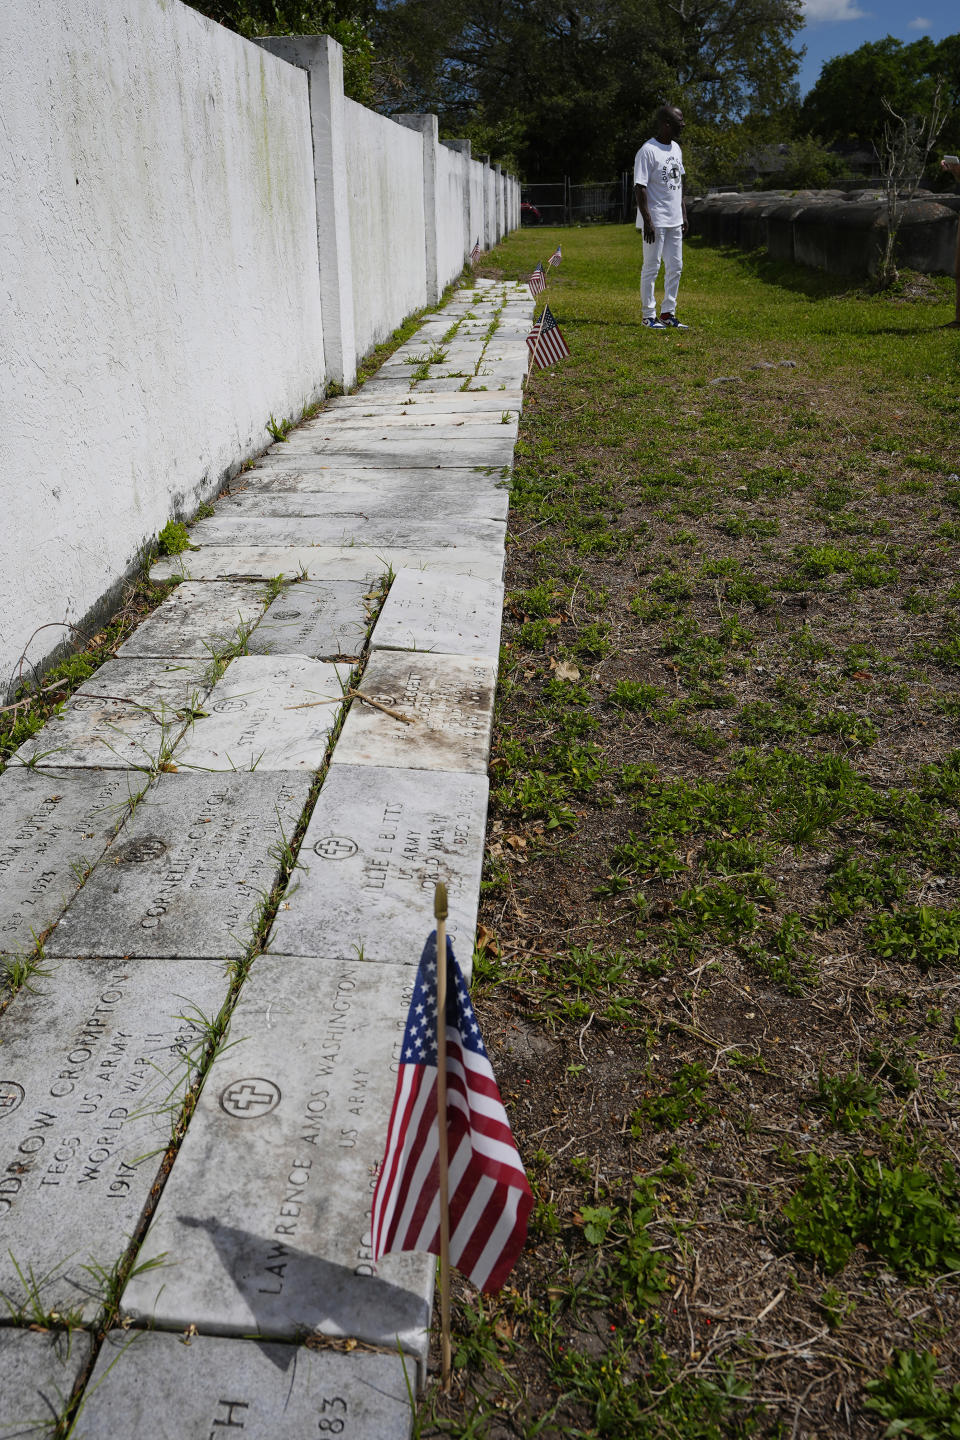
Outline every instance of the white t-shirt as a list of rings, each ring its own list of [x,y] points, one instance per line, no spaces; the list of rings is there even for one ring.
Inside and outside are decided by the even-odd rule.
[[[682,226],[682,179],[684,172],[681,147],[675,141],[663,142],[651,138],[638,151],[635,158],[634,183],[646,187],[649,213],[655,229]],[[638,209],[635,228],[642,229],[643,222]]]

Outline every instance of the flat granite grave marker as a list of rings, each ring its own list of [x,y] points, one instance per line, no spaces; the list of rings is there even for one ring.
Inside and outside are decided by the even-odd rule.
[[[93,1372],[77,1425],[78,1440],[121,1440],[130,1435],[157,1440],[228,1440],[231,1428],[249,1440],[302,1440],[341,1436],[345,1440],[409,1440],[413,1419],[400,1356],[357,1351],[350,1355],[288,1344],[194,1336],[186,1344],[182,1336],[121,1330],[109,1332]]]
[[[376,408],[359,406],[349,410],[335,410],[324,413],[323,423],[314,420],[297,431],[298,435],[340,435],[348,431],[367,432],[372,428],[382,427],[383,433],[412,433],[434,428],[460,430],[470,435],[489,433],[494,436],[516,430],[519,413],[502,406],[499,413],[489,410],[479,410],[468,405],[455,409],[441,410],[434,406],[432,412],[425,405],[393,406],[388,409],[381,404]]]
[[[70,769],[64,771],[14,768],[0,776],[0,956],[8,957],[32,951],[37,938],[55,921],[66,904],[72,899],[88,870],[97,862],[127,812],[130,801],[147,789],[147,777],[135,772]]]
[[[440,523],[435,520],[392,516],[374,520],[368,517],[332,516],[289,517],[223,515],[199,522],[192,532],[198,544],[219,546],[284,545],[363,546],[367,547],[423,545],[434,547],[461,546],[503,548],[505,541],[505,526],[493,520],[477,520]]]
[[[230,1024],[231,1044],[215,1061],[140,1252],[142,1261],[166,1254],[168,1264],[130,1279],[121,1301],[122,1312],[163,1329],[182,1329],[191,1323],[207,1333],[293,1338],[307,1330],[404,1350],[425,1363],[435,1260],[423,1254],[399,1253],[383,1257],[374,1274],[369,1229],[375,1167],[382,1157],[414,972],[406,967],[374,965],[355,958],[338,961],[262,956],[254,962]],[[421,923],[420,949],[434,925],[429,904]]]
[[[496,665],[492,659],[383,649],[372,653],[358,690],[407,719],[402,721],[378,708],[353,701],[333,756],[332,764],[392,766],[433,771],[462,771],[486,775],[488,762],[496,680]]]
[[[417,966],[430,923],[435,882],[448,884],[450,911],[448,931],[465,974],[469,973],[475,930],[482,864],[488,784],[485,776],[448,772],[428,772],[366,766],[334,765],[328,773],[304,837],[291,887],[281,901],[268,946],[273,953],[351,958],[359,953],[369,960]]]
[[[249,653],[264,655],[299,655],[319,659],[333,659],[340,656],[358,656],[364,645],[368,626],[367,603],[371,593],[362,581],[325,583],[305,582],[289,586],[272,602],[248,643]]]
[[[401,570],[395,578],[371,636],[371,649],[402,649],[483,657],[493,660],[498,659],[504,594],[503,585],[466,576],[458,578]]]
[[[262,599],[267,595],[263,587],[250,584],[224,583],[215,586],[186,583],[181,585],[140,624],[128,640],[119,648],[118,655],[122,658],[195,656],[210,659],[237,641],[239,634],[253,626],[263,613]]]
[[[277,516],[340,516],[354,523],[404,517],[408,523],[419,517],[433,521],[456,522],[481,519],[505,521],[507,515],[509,495],[506,489],[487,486],[480,488],[436,482],[436,472],[393,472],[403,478],[399,482],[389,479],[365,488],[342,488],[315,490],[298,488],[288,491],[276,487],[236,495],[220,502],[220,513],[232,517]],[[426,477],[421,483],[410,483],[410,475]],[[251,647],[261,627],[249,638]]]
[[[442,438],[428,430],[411,437],[371,438],[365,442],[359,437],[345,435],[341,443],[317,439],[285,450],[285,457],[294,465],[304,456],[314,454],[338,459],[341,464],[358,468],[399,466],[405,468],[441,468],[471,466],[510,466],[513,456],[513,436],[508,432],[502,437],[475,439],[458,431],[458,438]]]
[[[477,413],[488,411],[500,414],[505,410],[519,412],[523,402],[522,392],[517,388],[511,395],[494,397],[490,394],[465,392],[460,395],[440,394],[433,396],[412,394],[404,399],[366,395],[363,390],[358,395],[333,398],[327,404],[326,411],[338,412],[371,410],[378,414],[389,413],[429,414],[455,411]]]
[[[0,1022],[0,1300],[11,1312],[31,1303],[24,1279],[32,1276],[43,1310],[80,1310],[86,1322],[98,1314],[109,1273],[125,1253],[161,1165],[177,1109],[208,1037],[193,1017],[217,1015],[230,987],[223,963],[195,959],[132,964],[125,960],[69,959],[31,980],[31,989],[18,991]]]
[[[290,467],[272,466],[250,472],[248,488],[236,497],[257,493],[265,496],[273,492],[297,495],[325,494],[342,497],[348,509],[347,496],[362,496],[365,504],[384,503],[412,492],[433,492],[447,496],[502,493],[509,493],[509,482],[497,468],[430,468],[400,467],[359,469],[321,464],[318,457]]]
[[[205,678],[206,665],[197,659],[118,659],[107,662],[77,689],[62,711],[17,750],[12,761],[53,767],[74,766],[152,770],[182,731],[188,720],[187,710],[194,708],[210,688]]]
[[[347,580],[374,584],[391,568],[424,569],[438,573],[474,575],[501,580],[503,571],[504,557],[502,552],[455,546],[440,548],[401,547],[253,546],[208,546],[161,562],[153,568],[153,576],[160,580],[178,572],[197,580],[217,580],[225,578],[268,578],[278,574],[322,581]]]
[[[324,760],[331,732],[344,702],[343,692],[350,678],[350,666],[329,664],[297,656],[236,656],[204,702],[204,715],[196,719],[173,755],[180,770],[231,771],[316,771]]]
[[[66,1408],[77,1380],[87,1364],[91,1349],[91,1337],[79,1331],[39,1333],[12,1327],[0,1327],[0,1435],[10,1436],[12,1440],[51,1440],[58,1420]]]
[[[269,894],[280,870],[280,847],[294,834],[312,782],[309,775],[258,772],[238,774],[164,774],[143,799],[106,856],[63,915],[47,944],[47,954],[149,957],[175,956],[240,957],[249,949],[263,897]]]

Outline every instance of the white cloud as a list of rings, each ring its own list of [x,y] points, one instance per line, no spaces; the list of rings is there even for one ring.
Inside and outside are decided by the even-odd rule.
[[[931,20],[922,17],[918,17],[908,23],[908,28],[924,32],[929,32],[931,25]]]
[[[805,17],[809,21],[845,21],[863,18],[869,13],[858,6],[855,0],[803,0]]]

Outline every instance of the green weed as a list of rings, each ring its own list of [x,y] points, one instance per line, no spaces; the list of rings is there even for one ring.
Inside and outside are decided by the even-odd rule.
[[[956,965],[960,959],[960,908],[935,909],[927,906],[903,907],[892,915],[876,915],[867,926],[867,937],[875,954],[881,959],[913,964],[924,970],[939,964]]]
[[[713,1114],[715,1108],[707,1103],[706,1096],[710,1076],[705,1067],[697,1062],[681,1065],[671,1078],[664,1093],[659,1095],[649,1094],[643,1098],[631,1116],[631,1133],[637,1138],[649,1130],[676,1130],[683,1124],[701,1124]],[[648,1071],[648,1079],[654,1079],[653,1075]]]
[[[960,1220],[957,1213],[960,1191],[952,1168],[945,1164],[943,1176],[935,1176],[918,1165],[905,1162],[884,1166],[879,1159],[827,1160],[813,1154],[806,1160],[807,1176],[784,1210],[792,1247],[814,1258],[829,1275],[841,1270],[858,1243],[913,1281],[960,1268]]]
[[[882,1376],[865,1384],[865,1407],[888,1423],[884,1437],[908,1436],[920,1440],[960,1440],[960,1382],[947,1389],[937,1381],[940,1371],[935,1355],[929,1352],[895,1350]]]

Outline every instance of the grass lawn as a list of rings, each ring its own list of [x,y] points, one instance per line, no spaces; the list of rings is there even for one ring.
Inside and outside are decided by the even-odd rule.
[[[679,310],[689,332],[648,332],[639,326],[640,239],[630,227],[519,232],[486,258],[490,272],[520,278],[563,241],[548,299],[574,355],[532,381],[521,427],[512,501],[505,624],[475,1002],[537,1200],[528,1246],[506,1290],[494,1298],[456,1291],[453,1395],[431,1394],[417,1422],[423,1436],[797,1437],[905,1435],[960,1436],[960,826],[960,575],[960,373],[951,281],[909,277],[892,297],[870,297],[822,276],[688,242]]]

